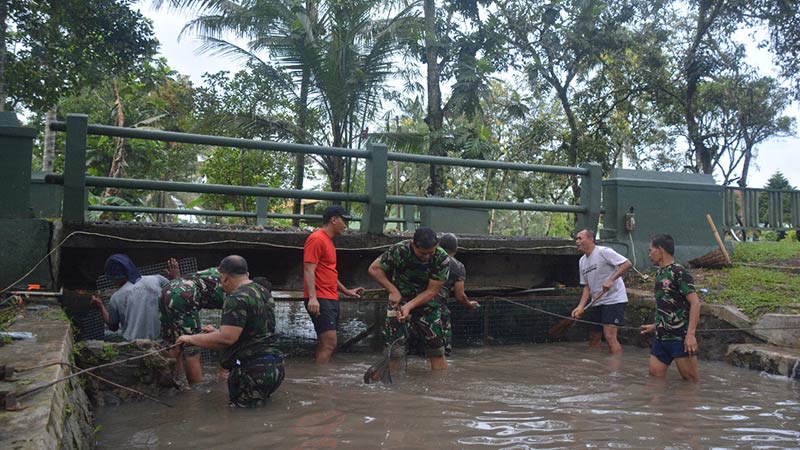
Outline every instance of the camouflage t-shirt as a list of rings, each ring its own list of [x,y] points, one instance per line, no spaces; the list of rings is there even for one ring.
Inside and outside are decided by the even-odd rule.
[[[445,298],[449,297],[456,282],[465,281],[466,277],[466,270],[464,265],[454,257],[449,257],[449,275],[443,287],[443,294]]]
[[[252,282],[242,285],[226,297],[224,302],[221,325],[239,327],[243,329],[239,338],[234,344],[222,351],[222,366],[229,369],[235,365],[237,359],[241,361],[246,361],[255,357],[270,354],[280,354],[272,345],[275,338],[275,307],[270,292],[258,283]]]
[[[216,267],[211,268],[199,271],[186,276],[186,278],[194,282],[199,291],[200,309],[221,309],[223,306],[225,294],[220,283],[220,274]]]
[[[386,273],[389,279],[398,289],[402,296],[402,303],[409,301],[427,289],[429,280],[440,281],[446,281],[450,272],[447,252],[438,246],[433,256],[427,261],[420,261],[413,252],[410,239],[395,244],[382,254],[379,261],[381,269]],[[442,289],[427,305],[431,307],[439,307],[439,302],[447,299]]]
[[[674,263],[667,266],[659,268],[656,274],[655,291],[655,296],[657,304],[655,319],[657,339],[666,340],[679,340],[684,339],[687,332],[689,318],[690,306],[686,296],[695,291],[692,275],[680,264]]]

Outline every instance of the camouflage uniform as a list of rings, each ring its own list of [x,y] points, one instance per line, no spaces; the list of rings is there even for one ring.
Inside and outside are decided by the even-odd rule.
[[[257,283],[253,282],[241,286],[225,298],[221,322],[222,326],[231,326],[243,328],[238,340],[223,351],[221,365],[229,370],[228,385],[230,401],[232,405],[243,407],[252,407],[259,406],[279,387],[284,377],[284,367],[282,355],[272,345],[275,338],[275,307],[269,291]]]
[[[449,274],[448,256],[445,250],[438,247],[432,257],[426,262],[421,261],[415,256],[411,247],[411,241],[404,241],[394,245],[381,255],[379,262],[381,268],[386,274],[388,278],[398,289],[402,297],[401,306],[425,290],[428,286],[429,280],[445,281]],[[425,352],[429,356],[444,356],[444,331],[442,317],[443,309],[446,309],[446,296],[442,290],[427,304],[412,310],[410,321],[411,330],[424,341]],[[400,323],[387,316],[385,327],[386,344],[390,345],[398,338],[409,333],[409,322]],[[405,349],[392,349],[395,356],[401,355]]]
[[[657,306],[655,317],[656,329],[656,338],[660,340],[683,340],[687,332],[689,319],[690,305],[686,297],[691,293],[696,291],[691,274],[680,264],[674,263],[658,269],[656,274],[655,295]]]
[[[466,275],[465,265],[452,256],[449,259],[449,275],[442,289],[444,296],[449,303],[452,290],[456,282],[461,281],[465,281]],[[445,354],[449,355],[452,349],[452,335],[453,337],[451,314],[449,307],[445,305],[442,311],[442,321],[444,330]]]
[[[201,332],[201,322],[199,313],[200,309],[221,309],[224,301],[225,295],[220,284],[220,275],[217,268],[210,268],[171,281],[163,288],[159,305],[162,338],[169,342],[174,342],[179,336],[197,334]],[[200,350],[195,347],[190,347],[183,350],[186,355],[197,354]]]

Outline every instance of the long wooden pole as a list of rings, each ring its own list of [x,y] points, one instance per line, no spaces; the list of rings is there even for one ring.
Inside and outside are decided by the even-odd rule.
[[[710,214],[706,214],[706,219],[712,231],[716,241],[724,257],[727,264],[729,265],[733,264],[730,257],[718,232],[713,220]]]

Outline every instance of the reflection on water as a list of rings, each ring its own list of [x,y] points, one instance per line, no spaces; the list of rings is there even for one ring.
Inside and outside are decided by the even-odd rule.
[[[287,378],[266,407],[253,410],[229,410],[225,383],[212,378],[215,371],[207,370],[207,380],[198,387],[165,400],[176,405],[172,409],[144,401],[99,409],[99,448],[139,449],[250,448],[305,449],[423,449],[492,448],[496,449],[571,448],[800,448],[800,383],[718,363],[701,361],[701,384],[684,384],[672,367],[666,382],[647,377],[648,350],[627,347],[621,360],[587,350],[585,344],[542,344],[526,346],[504,346],[456,350],[447,372],[430,373],[427,360],[411,357],[403,373],[393,375],[394,385],[363,385],[362,374],[377,356],[361,354],[337,354],[332,365],[318,369],[308,357],[287,360]]]

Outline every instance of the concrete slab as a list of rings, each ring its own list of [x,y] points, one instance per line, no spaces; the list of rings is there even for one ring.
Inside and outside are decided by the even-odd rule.
[[[78,380],[74,379],[46,388],[39,392],[18,399],[20,410],[8,412],[0,407],[0,448],[13,450],[93,448],[92,420],[87,399]],[[11,380],[0,381],[0,390],[19,393],[32,388],[50,383],[71,373],[70,369],[52,362],[71,362],[72,339],[69,323],[58,305],[51,304],[45,309],[31,311],[22,307],[8,331],[31,332],[35,338],[27,340],[16,340],[0,347],[0,365],[11,366],[16,370]],[[31,370],[21,370],[36,367]]]
[[[726,356],[726,361],[735,366],[748,368],[754,370],[758,370],[777,375],[781,375],[799,380],[800,378],[800,350],[792,348],[780,347],[764,344],[734,344],[729,346]]]
[[[775,345],[795,348],[800,349],[800,315],[794,314],[766,314],[756,323],[756,333],[770,343]]]

